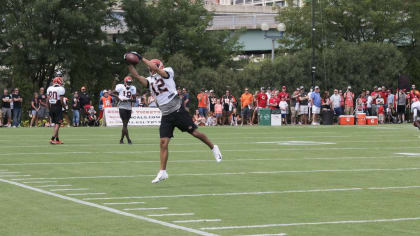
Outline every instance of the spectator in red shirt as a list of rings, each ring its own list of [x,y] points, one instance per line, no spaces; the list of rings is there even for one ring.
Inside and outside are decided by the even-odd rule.
[[[268,105],[271,110],[278,109],[279,100],[277,96],[275,96],[275,92],[273,91],[272,90],[271,97],[269,100]]]
[[[265,89],[262,87],[259,93],[257,94],[256,98],[257,106],[254,111],[252,119],[252,123],[254,124],[255,117],[258,112],[258,110],[262,108],[266,108],[267,106],[268,97],[265,92]]]

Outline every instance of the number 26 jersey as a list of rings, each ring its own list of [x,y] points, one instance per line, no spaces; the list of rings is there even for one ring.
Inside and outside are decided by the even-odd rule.
[[[160,106],[164,105],[168,103],[175,97],[177,93],[176,86],[174,79],[174,72],[172,68],[168,67],[163,69],[169,76],[168,78],[163,78],[160,74],[156,74],[147,78],[150,90],[157,101],[157,104]]]

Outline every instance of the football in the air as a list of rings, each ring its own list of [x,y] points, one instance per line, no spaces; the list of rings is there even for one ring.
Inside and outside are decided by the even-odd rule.
[[[125,57],[125,61],[130,64],[135,65],[139,63],[139,57],[132,53],[126,53],[124,59]]]

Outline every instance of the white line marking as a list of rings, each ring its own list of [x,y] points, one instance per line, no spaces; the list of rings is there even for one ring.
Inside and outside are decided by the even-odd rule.
[[[317,151],[334,150],[382,150],[405,149],[420,149],[420,146],[401,146],[374,148],[376,147],[347,147],[349,148],[342,147],[326,148],[328,147],[322,148],[307,148],[306,149],[304,145],[303,148],[272,148],[250,149],[225,149],[221,151],[226,152],[233,152],[237,153],[242,152],[240,153],[247,152],[264,152],[287,151]],[[119,152],[115,151],[111,152],[46,152],[18,153],[14,152],[10,153],[0,153],[0,156],[10,156],[21,155],[19,156],[28,155],[58,155],[71,154],[69,155],[76,154],[130,154],[159,153],[159,150],[148,150],[144,151],[133,151]],[[209,150],[175,150],[170,153],[209,153]]]
[[[252,161],[291,161],[314,160],[341,160],[364,159],[386,159],[403,158],[407,158],[411,157],[415,158],[420,156],[420,155],[402,156],[375,157],[342,157],[336,158],[330,157],[300,158],[244,158],[224,160],[224,162]],[[131,163],[158,163],[161,161],[145,160],[140,161],[114,161],[92,162],[56,162],[52,163],[52,162],[28,163],[18,163],[0,164],[1,165],[15,166],[46,165],[74,165],[97,164],[115,164],[122,163],[120,164]],[[178,160],[168,161],[171,163],[178,163],[193,162],[191,163],[200,162],[214,162],[214,160],[200,160],[194,159],[196,160]]]
[[[19,177],[23,176],[24,177],[28,177],[32,175],[1,175],[0,177]]]
[[[0,174],[17,174],[21,172],[19,172],[0,172]]]
[[[67,200],[84,205],[93,207],[101,209],[110,212],[142,220],[153,223],[159,224],[170,228],[177,229],[200,235],[207,236],[218,236],[218,235],[198,230],[162,221],[153,219],[148,217],[140,216],[129,213],[115,209],[104,206],[97,204],[62,195],[25,185],[17,182],[9,181],[4,179],[0,179],[0,182],[2,182],[17,186],[28,189],[48,195],[56,197]]]
[[[42,187],[69,187],[73,185],[44,185],[42,186],[33,186],[35,187],[39,187],[37,188]]]
[[[74,189],[50,189],[49,191],[53,192],[64,191],[77,191],[86,190],[90,190],[87,188],[76,188]]]
[[[124,203],[102,203],[105,205],[128,205],[141,204],[145,204],[145,202],[126,202]]]
[[[1,171],[9,171],[7,170],[0,170]]]
[[[420,186],[400,186],[396,187],[368,187],[364,188],[360,187],[361,188],[345,188],[323,189],[301,190],[288,190],[278,191],[256,192],[249,192],[215,193],[194,194],[172,195],[148,196],[142,196],[120,197],[98,198],[86,198],[82,200],[105,200],[128,199],[146,199],[169,198],[179,198],[190,197],[225,196],[251,195],[257,195],[276,194],[299,193],[309,193],[326,192],[349,191],[373,190],[378,190],[401,189],[405,189],[420,188]]]
[[[76,193],[72,194],[67,194],[65,195],[72,196],[78,196],[93,195],[104,195],[107,193]]]
[[[58,182],[56,181],[32,181],[28,182],[22,182],[25,183],[49,183]]]
[[[415,221],[420,220],[420,217],[414,217],[412,218],[406,218],[386,219],[364,220],[352,220],[342,221],[320,222],[310,222],[298,223],[276,224],[258,225],[236,226],[213,227],[204,227],[199,229],[204,230],[215,230],[234,229],[238,229],[259,228],[280,227],[294,226],[311,225],[315,225],[336,224],[344,224],[365,223],[374,223],[389,222],[410,221]]]
[[[140,211],[155,210],[166,210],[169,208],[167,207],[160,207],[158,208],[126,208],[122,210],[127,211],[138,211],[136,210]]]
[[[404,168],[384,169],[378,168],[376,169],[342,169],[320,170],[300,170],[278,171],[261,171],[245,172],[223,173],[195,173],[175,174],[171,174],[171,176],[212,176],[233,175],[237,175],[260,174],[272,174],[295,173],[312,173],[335,172],[363,172],[386,171],[411,171],[420,170],[420,168]],[[144,175],[122,176],[88,176],[68,177],[46,178],[27,178],[11,179],[16,181],[21,180],[57,180],[78,179],[90,179],[113,178],[129,178],[146,177],[155,176],[154,174],[148,175],[150,174],[142,174]]]
[[[306,141],[273,141],[271,142],[256,142],[256,144],[273,144],[282,145],[293,146],[310,145],[332,145],[337,143],[328,142],[324,142]]]
[[[399,155],[414,156],[420,156],[420,153],[394,153]]]
[[[287,234],[285,233],[281,233],[277,234],[260,234],[246,235],[236,235],[239,236],[287,236]]]
[[[162,216],[190,216],[195,214],[193,213],[171,213],[167,214],[152,214],[147,216],[155,216],[153,217]]]
[[[196,220],[181,220],[173,221],[171,222],[178,223],[189,223],[204,222],[219,222],[222,220],[220,219],[200,219]]]

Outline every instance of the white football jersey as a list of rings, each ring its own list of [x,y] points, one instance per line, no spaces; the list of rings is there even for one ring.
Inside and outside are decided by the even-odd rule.
[[[119,94],[119,97],[120,101],[118,105],[120,109],[121,108],[131,110],[132,104],[132,102],[130,101],[124,101],[126,100],[130,100],[133,95],[136,95],[136,87],[132,85],[128,88],[123,84],[118,84],[115,89]]]
[[[58,86],[50,86],[47,90],[47,94],[49,103],[51,104],[55,104],[60,103],[60,99],[62,95],[63,97],[65,93],[65,91],[64,87]]]
[[[174,98],[177,93],[176,86],[174,79],[174,72],[172,68],[170,67],[166,67],[168,68],[164,68],[164,70],[169,76],[167,79],[163,78],[158,74],[156,74],[147,78],[147,79],[149,83],[149,88],[152,93],[152,95],[156,98],[158,106],[164,105],[168,103]]]

